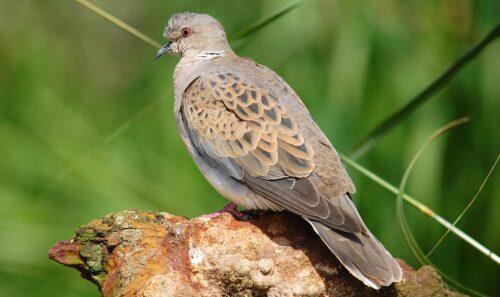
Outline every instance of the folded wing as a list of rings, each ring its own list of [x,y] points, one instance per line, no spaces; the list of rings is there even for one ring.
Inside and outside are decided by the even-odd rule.
[[[203,76],[194,80],[184,93],[182,112],[193,144],[205,160],[246,185],[257,193],[276,204],[299,215],[307,217],[346,232],[360,232],[361,225],[329,200],[321,196],[309,178],[315,167],[313,147],[303,136],[296,123],[284,106],[280,104],[277,95],[258,87],[250,81],[244,80],[234,73],[222,72]]]

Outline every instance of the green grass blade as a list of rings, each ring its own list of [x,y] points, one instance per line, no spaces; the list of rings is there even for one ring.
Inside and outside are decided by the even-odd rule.
[[[266,16],[265,16],[253,23],[245,27],[235,34],[230,37],[229,40],[234,42],[245,38],[255,33],[261,29],[275,21],[286,14],[299,6],[303,1],[299,0],[291,3],[282,7]]]
[[[494,163],[490,169],[487,175],[481,184],[477,192],[457,218],[453,223],[451,227],[446,230],[446,231],[433,247],[427,254],[426,256],[429,257],[435,250],[449,233],[452,227],[456,226],[456,225],[468,210],[473,204],[483,189],[492,174],[498,163],[500,159],[500,154],[498,154],[496,159]]]
[[[413,235],[405,216],[404,211],[403,197],[406,185],[410,174],[417,161],[424,151],[429,147],[431,143],[445,133],[458,126],[466,123],[470,120],[467,116],[453,121],[435,131],[420,148],[411,160],[404,173],[400,183],[396,199],[396,215],[399,227],[405,241],[413,254],[422,265],[432,265],[441,276],[451,285],[455,288],[474,296],[483,296],[485,295],[472,289],[466,287],[462,285],[457,281],[450,277],[434,265],[423,252]]]
[[[429,101],[433,96],[450,82],[467,64],[473,60],[491,43],[500,36],[500,24],[498,24],[487,34],[488,35],[471,48],[463,55],[459,58],[442,74],[422,91],[413,98],[402,108],[381,122],[378,126],[365,136],[355,148],[349,154],[351,158],[355,159],[365,154],[379,141],[382,136],[400,124],[403,120],[407,118],[423,104]]]
[[[74,0],[74,1],[114,24],[120,28],[131,34],[148,44],[158,49],[162,46],[162,45],[150,37],[122,21],[98,6],[86,0]]]

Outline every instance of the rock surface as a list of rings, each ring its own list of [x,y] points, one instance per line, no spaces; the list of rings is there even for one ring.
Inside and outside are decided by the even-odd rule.
[[[84,278],[94,282],[104,296],[186,297],[193,296],[309,296],[462,296],[445,288],[438,274],[430,267],[424,267],[417,271],[400,261],[404,271],[404,280],[396,285],[376,291],[365,286],[349,274],[329,252],[310,228],[301,220],[291,215],[283,213],[272,214],[268,213],[247,221],[238,221],[228,214],[223,214],[216,218],[201,217],[190,220],[164,213],[127,210],[93,221],[77,230],[75,240],[57,242],[48,254],[50,258],[64,265],[77,268]]]

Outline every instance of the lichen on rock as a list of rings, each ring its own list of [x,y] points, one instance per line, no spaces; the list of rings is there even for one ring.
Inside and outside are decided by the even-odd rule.
[[[377,291],[367,287],[349,274],[302,220],[292,215],[284,213],[266,213],[247,221],[238,221],[228,214],[223,214],[216,218],[202,217],[190,220],[169,214],[132,210],[125,210],[92,222],[78,229],[74,240],[59,242],[50,251],[50,257],[59,263],[79,269],[83,277],[97,284],[103,296],[189,297],[194,296],[267,296],[274,297],[299,296],[316,297],[339,296],[461,296],[446,289],[436,271],[427,266],[416,271],[401,261],[404,272],[403,282]]]

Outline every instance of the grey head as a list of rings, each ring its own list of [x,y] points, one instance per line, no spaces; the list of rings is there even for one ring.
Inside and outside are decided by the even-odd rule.
[[[230,49],[224,29],[220,23],[214,18],[206,14],[201,14],[189,12],[185,12],[172,15],[165,28],[163,36],[169,41],[158,51],[156,59],[167,53],[172,54],[179,54],[183,56],[195,56],[202,52],[210,51],[219,52],[230,51]]]

